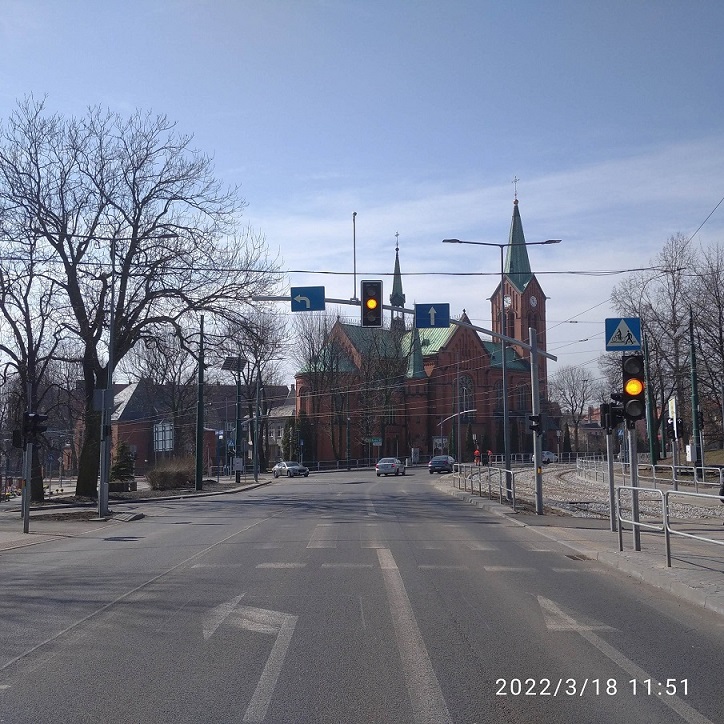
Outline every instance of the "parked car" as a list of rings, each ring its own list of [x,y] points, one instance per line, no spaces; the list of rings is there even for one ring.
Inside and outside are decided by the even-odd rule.
[[[543,464],[547,464],[553,462],[553,463],[558,462],[558,458],[556,454],[550,451],[543,450],[541,454],[541,460]],[[534,462],[535,464],[535,457]]]
[[[382,458],[375,465],[376,474],[378,477],[384,474],[386,476],[390,474],[399,475],[399,474],[406,475],[406,470],[405,465],[398,458]]]
[[[290,461],[279,461],[272,469],[272,473],[275,479],[281,475],[289,477],[301,476],[308,477],[309,473],[309,469],[306,467],[296,462]]]
[[[431,459],[428,465],[429,473],[432,474],[436,472],[441,473],[445,472],[452,473],[455,465],[455,459],[451,456],[443,455],[441,456],[436,456]]]

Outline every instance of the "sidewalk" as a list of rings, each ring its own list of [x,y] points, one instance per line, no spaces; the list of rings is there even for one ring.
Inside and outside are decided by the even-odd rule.
[[[31,506],[28,533],[24,533],[20,495],[0,503],[0,552],[63,538],[73,537],[121,523],[144,518],[143,513],[138,510],[140,504],[148,502],[177,501],[190,498],[207,497],[241,492],[269,484],[273,478],[264,478],[257,483],[252,480],[238,487],[233,484],[224,485],[222,489],[206,480],[204,490],[197,492],[191,489],[173,494],[141,498],[146,489],[150,492],[150,486],[139,487],[139,497],[122,498],[120,494],[109,499],[109,516],[102,518],[97,517],[98,508],[97,503],[83,504],[54,503],[52,498],[48,498],[43,506]]]
[[[597,561],[689,602],[724,616],[724,546],[677,536],[671,538],[671,567],[667,567],[664,534],[645,530],[641,530],[641,551],[634,551],[632,530],[623,530],[623,551],[619,552],[618,533],[610,531],[610,520],[550,514],[540,516],[527,512],[514,513],[510,507],[458,489],[448,483],[438,482],[434,486],[441,491],[522,526],[528,527],[542,537],[556,542],[570,549],[574,555]],[[721,535],[716,531],[717,539],[724,541],[724,527]]]

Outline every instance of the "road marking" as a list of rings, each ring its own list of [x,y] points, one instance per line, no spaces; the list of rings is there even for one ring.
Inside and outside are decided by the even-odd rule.
[[[465,543],[465,546],[474,551],[486,551],[490,552],[499,550],[496,546],[494,546],[476,541],[470,541]]]
[[[254,693],[243,717],[243,722],[263,722],[266,717],[267,711],[285,659],[298,618],[292,614],[249,607],[243,607],[240,611],[245,616],[242,620],[245,628],[266,633],[276,633],[276,639]]]
[[[548,630],[563,631],[574,631],[578,632],[595,630],[612,631],[616,629],[604,624],[596,622],[589,624],[584,624],[573,620],[571,617],[564,614],[558,606],[548,599],[538,596],[538,600],[541,607],[545,623]]]
[[[279,549],[283,548],[284,543],[272,542],[265,542],[254,545],[254,550],[262,550]]]
[[[307,563],[295,562],[266,562],[255,565],[257,569],[297,569],[306,567]]]
[[[423,564],[422,564],[418,564],[418,569],[429,570],[468,570],[468,567],[464,565]]]
[[[330,548],[336,548],[337,544],[336,539],[336,531],[334,528],[334,524],[318,524],[315,528],[309,541],[306,547],[309,549]]]
[[[208,640],[215,632],[218,628],[236,608],[239,602],[245,594],[242,593],[238,596],[217,606],[207,613],[202,622],[202,627],[204,640]]]
[[[445,549],[446,545],[442,543],[432,542],[422,542],[419,547],[425,550],[440,550]]]
[[[360,563],[322,563],[322,568],[354,569],[360,569],[371,568],[374,566],[372,564]]]
[[[584,638],[608,658],[633,677],[639,681],[656,680],[656,678],[644,670],[616,649],[586,627],[580,626],[576,620],[564,612],[552,601],[541,596],[537,596],[538,600],[543,610],[552,613],[557,618],[565,622],[570,627],[566,630],[575,630]],[[684,701],[675,696],[666,696],[658,699],[663,703],[671,708],[689,724],[714,724],[712,722]]]
[[[482,566],[486,572],[496,573],[497,572],[517,572],[524,573],[536,571],[534,568],[525,567],[503,566]]]
[[[402,662],[403,672],[407,687],[415,724],[452,724],[452,720],[418,626],[399,570],[389,549],[379,549],[377,553],[387,594],[396,639]]]

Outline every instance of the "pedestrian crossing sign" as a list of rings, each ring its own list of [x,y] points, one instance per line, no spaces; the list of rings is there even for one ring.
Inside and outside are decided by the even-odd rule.
[[[605,321],[605,327],[606,351],[636,351],[641,349],[641,322],[640,318],[607,318]]]

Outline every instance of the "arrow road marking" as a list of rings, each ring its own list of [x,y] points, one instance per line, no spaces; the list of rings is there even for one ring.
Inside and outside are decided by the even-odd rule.
[[[294,302],[295,301],[300,304],[303,302],[305,303],[307,309],[310,309],[311,305],[311,301],[309,297],[303,296],[299,294],[298,295],[294,297]]]
[[[657,679],[647,672],[597,635],[591,631],[591,627],[582,626],[573,618],[564,612],[552,601],[541,596],[537,596],[539,603],[544,611],[554,614],[557,619],[566,624],[566,630],[572,630],[578,633],[608,658],[629,674],[640,682],[650,679],[655,680]],[[711,721],[684,701],[675,696],[666,696],[658,699],[677,713],[685,721],[689,724],[713,724]]]

